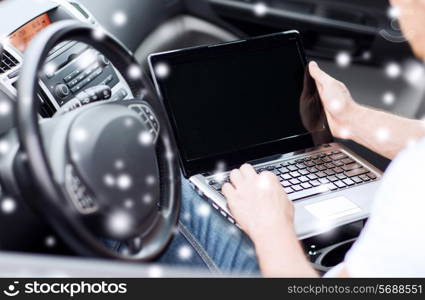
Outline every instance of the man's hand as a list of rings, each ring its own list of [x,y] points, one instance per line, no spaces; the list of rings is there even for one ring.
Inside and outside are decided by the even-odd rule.
[[[315,81],[322,101],[331,130],[333,135],[339,138],[350,138],[351,131],[350,126],[355,120],[355,112],[358,105],[355,102],[346,86],[341,82],[335,79],[320,69],[320,68],[316,62],[311,62],[309,65],[309,70],[311,75]]]
[[[277,177],[272,172],[262,172],[259,176],[251,165],[245,164],[239,169],[233,170],[230,175],[231,182],[224,185],[222,190],[228,201],[228,205],[233,215],[238,223],[247,234],[255,241],[262,237],[267,233],[279,230],[293,230],[293,225],[294,209],[291,201],[289,201]]]
[[[370,108],[357,104],[344,84],[336,80],[321,70],[315,61],[309,64],[309,70],[311,75],[315,81],[325,110],[329,125],[334,136],[345,139],[350,139],[392,160],[402,150],[407,146],[425,137],[425,128],[422,121],[408,119]]]

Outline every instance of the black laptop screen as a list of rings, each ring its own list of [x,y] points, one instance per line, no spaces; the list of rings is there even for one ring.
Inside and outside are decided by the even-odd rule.
[[[324,128],[323,119],[316,99],[308,98],[307,108],[301,96],[308,97],[315,89],[310,77],[305,75],[305,63],[296,42],[283,42],[273,45],[260,43],[237,51],[234,47],[199,49],[193,56],[184,55],[158,61],[157,66],[167,69],[168,74],[160,80],[161,90],[170,114],[184,160],[191,161],[232,153],[283,140],[287,140],[302,135],[310,135],[311,131]]]

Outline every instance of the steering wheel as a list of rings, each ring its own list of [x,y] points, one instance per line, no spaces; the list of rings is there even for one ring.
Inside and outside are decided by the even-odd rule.
[[[74,21],[63,21],[51,25],[37,36],[26,51],[18,86],[17,120],[19,138],[32,185],[38,193],[26,197],[30,203],[74,250],[83,255],[104,257],[132,261],[147,261],[153,259],[166,247],[172,236],[178,219],[180,204],[180,177],[175,144],[164,110],[147,76],[130,70],[139,67],[130,51],[105,31],[100,37],[97,29],[90,25]],[[39,122],[38,116],[39,102],[37,94],[38,88],[38,76],[50,51],[55,45],[68,40],[77,41],[87,44],[106,56],[123,76],[136,98],[143,94],[143,98],[116,102],[104,101],[87,105],[73,111]],[[119,241],[128,244],[126,251],[112,250],[105,245],[105,240]],[[157,121],[158,130],[152,132],[146,118]]]

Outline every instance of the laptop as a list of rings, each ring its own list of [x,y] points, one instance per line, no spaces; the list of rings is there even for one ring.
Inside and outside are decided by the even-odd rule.
[[[303,239],[326,232],[333,228],[367,218],[370,212],[372,200],[382,174],[378,169],[333,139],[326,118],[315,84],[309,73],[300,35],[296,30],[274,34],[226,43],[154,54],[149,57],[149,63],[155,85],[166,110],[178,145],[179,155],[183,175],[200,194],[231,223],[235,223],[221,190],[223,184],[229,181],[229,171],[249,162],[259,173],[266,170],[275,173],[295,207],[295,228],[299,238]]]

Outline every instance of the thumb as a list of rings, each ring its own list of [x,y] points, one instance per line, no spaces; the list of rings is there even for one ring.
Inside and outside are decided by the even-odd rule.
[[[323,71],[321,69],[316,62],[315,63],[314,61],[309,64],[309,70],[311,75],[318,85],[323,86],[330,82],[333,78]]]

